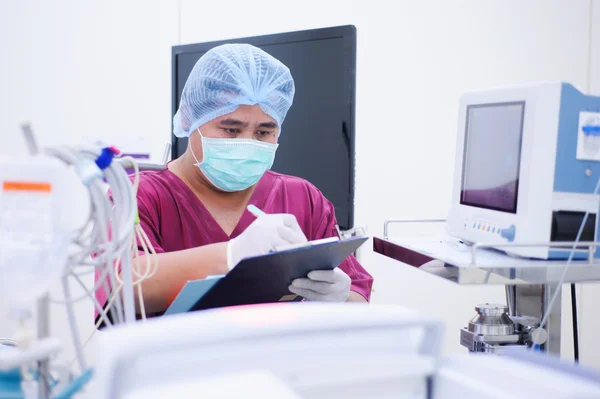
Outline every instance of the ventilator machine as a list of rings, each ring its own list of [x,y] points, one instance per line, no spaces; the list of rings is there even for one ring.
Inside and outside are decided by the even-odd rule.
[[[424,220],[387,220],[384,227],[384,237],[374,239],[374,251],[459,284],[498,284],[506,286],[506,303],[482,303],[474,305],[476,313],[460,332],[460,343],[472,352],[500,352],[508,348],[538,349],[557,354],[561,351],[561,289],[563,283],[600,281],[598,218],[600,207],[600,98],[584,94],[568,82],[544,82],[465,92],[460,98],[452,199],[446,219]],[[416,238],[408,233],[392,235],[390,228],[416,224],[432,226],[431,234]],[[574,352],[578,360],[578,341],[576,292],[573,284],[571,288]]]
[[[471,243],[479,242],[497,244],[497,248],[508,253],[524,257],[542,259],[568,259],[570,252],[568,242],[581,241],[591,242],[596,240],[598,233],[597,217],[600,205],[597,185],[600,181],[600,97],[586,96],[570,84],[557,82],[464,93],[460,101],[452,203],[447,220],[449,233]],[[587,248],[579,248],[575,258],[588,257]],[[532,244],[530,246],[511,246],[506,243]],[[594,257],[600,253],[595,249]]]

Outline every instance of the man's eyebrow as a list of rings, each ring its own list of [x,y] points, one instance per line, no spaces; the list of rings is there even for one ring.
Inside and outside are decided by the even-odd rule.
[[[243,127],[247,127],[248,125],[248,123],[243,121],[231,118],[230,118],[219,121],[220,126],[221,125],[228,126]]]
[[[256,127],[261,128],[263,128],[274,129],[278,127],[278,124],[275,122],[270,121],[268,122],[263,122],[256,125]]]

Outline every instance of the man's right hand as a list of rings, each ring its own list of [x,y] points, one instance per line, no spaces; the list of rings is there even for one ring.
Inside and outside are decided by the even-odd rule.
[[[244,258],[263,255],[268,253],[279,246],[307,242],[307,239],[298,224],[294,215],[288,214],[266,214],[259,217],[243,232],[237,237],[229,241],[227,248],[227,265],[230,271],[234,267]]]

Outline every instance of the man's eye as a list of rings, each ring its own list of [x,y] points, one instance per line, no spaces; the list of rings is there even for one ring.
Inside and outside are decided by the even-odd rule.
[[[234,135],[238,133],[239,131],[239,129],[231,128],[223,128],[224,131],[229,134]]]
[[[271,131],[258,131],[257,134],[261,136],[266,136],[272,133]]]

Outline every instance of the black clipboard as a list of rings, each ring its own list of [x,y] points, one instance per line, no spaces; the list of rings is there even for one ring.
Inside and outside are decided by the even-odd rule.
[[[299,301],[303,298],[291,293],[288,288],[294,279],[304,277],[312,270],[333,270],[366,241],[369,237],[354,237],[333,242],[318,244],[276,252],[261,256],[243,259],[239,264],[226,275],[217,281],[208,291],[199,293],[199,298],[189,311],[195,311],[223,307],[289,301]]]

